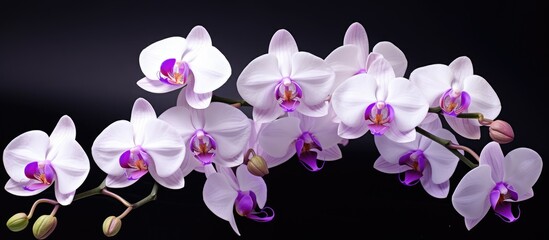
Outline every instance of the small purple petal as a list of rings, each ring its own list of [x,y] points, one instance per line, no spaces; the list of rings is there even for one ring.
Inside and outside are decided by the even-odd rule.
[[[405,154],[399,158],[399,165],[407,165],[408,161],[409,163],[410,157],[415,151],[409,151],[409,152]]]
[[[253,199],[249,192],[243,192],[239,191],[238,195],[235,201],[235,209],[237,213],[241,216],[246,216],[250,214],[254,209],[255,204]]]
[[[388,126],[381,125],[375,124],[369,124],[368,126],[373,135],[380,136],[378,135],[382,135],[388,130]]]
[[[509,223],[512,222],[517,221],[520,216],[520,210],[517,206],[518,211],[518,215],[515,217],[512,211],[512,203],[510,202],[500,202],[502,203],[498,204],[494,210],[498,216],[502,218],[504,221]]]
[[[499,201],[500,197],[501,194],[499,190],[493,189],[490,194],[490,200],[491,206],[494,210],[496,208]]]
[[[305,140],[301,137],[300,137],[296,140],[295,144],[296,150],[296,152],[298,156],[301,155],[305,142]]]
[[[314,172],[318,171],[322,169],[324,164],[324,161],[321,161],[322,165],[318,166],[317,161],[317,152],[313,151],[307,151],[300,154],[299,153],[298,157],[301,163],[310,171]]]
[[[137,180],[139,179],[147,173],[148,173],[148,170],[140,170],[128,169],[126,173],[128,181],[129,180]]]
[[[47,162],[44,166],[44,170],[43,168],[44,173],[47,183],[52,183],[56,175],[54,170],[51,164],[50,164],[48,160]]]
[[[24,189],[28,191],[34,191],[39,189],[43,189],[48,187],[50,186],[49,184],[45,184],[40,182],[34,182],[36,183],[32,183],[25,186]]]
[[[204,165],[207,165],[212,163],[215,156],[215,153],[201,153],[199,154],[194,156]]]
[[[247,215],[248,218],[258,222],[268,222],[272,220],[274,218],[275,214],[273,209],[269,207],[265,207],[259,212],[254,212],[250,214]]]
[[[119,163],[122,168],[131,168],[130,163],[132,162],[131,157],[131,150],[128,150],[121,154],[121,155],[119,159]]]
[[[30,179],[35,179],[35,174],[40,171],[39,170],[38,162],[34,161],[36,162],[32,162],[26,165],[24,171],[26,176]]]
[[[399,175],[399,179],[401,183],[408,186],[412,186],[418,183],[420,178],[424,175],[420,172],[413,170],[409,170],[405,172],[400,174]],[[404,179],[403,180],[402,175],[404,175]]]
[[[173,69],[176,62],[176,60],[175,58],[171,58],[164,61],[161,65],[160,70],[161,74],[165,76],[169,76],[173,74]]]

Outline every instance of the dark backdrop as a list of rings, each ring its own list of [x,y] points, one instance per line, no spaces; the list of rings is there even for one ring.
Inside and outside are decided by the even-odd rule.
[[[205,1],[151,1],[145,4],[138,1],[114,2],[81,1],[77,3],[11,1],[0,6],[0,101],[2,118],[0,145],[2,149],[19,134],[36,129],[50,133],[62,114],[71,116],[77,127],[77,139],[91,158],[90,148],[95,138],[108,124],[120,119],[129,119],[133,102],[139,97],[149,100],[159,114],[176,103],[177,91],[162,95],[148,93],[137,86],[135,82],[143,76],[138,64],[139,52],[148,45],[163,38],[176,35],[185,37],[192,27],[202,24],[209,32],[215,45],[230,61],[233,73],[227,83],[214,94],[238,99],[236,79],[244,67],[254,58],[267,52],[269,41],[276,30],[284,28],[292,33],[300,49],[324,58],[334,49],[342,44],[345,31],[352,22],[360,22],[367,30],[371,46],[380,41],[391,41],[403,50],[409,62],[406,78],[414,68],[435,63],[449,63],[458,56],[470,56],[476,73],[486,78],[498,94],[503,105],[500,117],[513,125],[516,135],[515,141],[503,146],[504,153],[519,147],[530,147],[547,159],[546,124],[541,115],[546,112],[547,38],[546,10],[536,1],[498,1],[490,4],[473,1],[455,1],[449,4],[420,1],[363,1],[355,2],[335,1],[298,5],[297,1],[286,3],[278,1],[243,4],[226,2],[222,4]],[[491,212],[471,231],[466,230],[462,217],[454,210],[450,199],[433,199],[419,186],[409,188],[400,184],[395,176],[377,172],[372,166],[378,154],[369,134],[343,148],[344,159],[327,163],[321,172],[309,173],[295,159],[271,170],[271,174],[265,177],[268,187],[267,205],[275,209],[277,217],[270,223],[259,223],[239,217],[237,221],[243,239],[276,239],[290,237],[334,237],[363,239],[378,236],[415,239],[449,238],[476,239],[487,236],[498,238],[523,235],[529,238],[543,238],[547,228],[548,177],[545,169],[534,188],[535,196],[521,204],[522,217],[513,224],[506,224]],[[209,211],[202,200],[203,175],[194,172],[186,178],[186,187],[180,190],[159,189],[158,199],[130,213],[123,221],[123,227],[115,239],[135,237],[142,239],[238,239],[229,224]],[[111,198],[95,196],[61,208],[57,215],[59,224],[50,239],[104,239],[100,225],[107,216],[119,214],[125,209]],[[38,196],[17,197],[1,191],[0,222],[5,222],[12,214],[28,211],[35,200],[41,197],[54,197],[52,188]],[[148,194],[153,180],[148,176],[129,188],[113,190],[133,202]],[[92,161],[90,174],[78,192],[95,187],[106,176]],[[0,229],[0,239],[32,239],[31,225],[21,233],[10,233],[4,225]],[[476,141],[458,140],[478,152],[490,141],[483,128],[483,139]],[[461,163],[451,181],[452,192],[468,168]],[[36,216],[49,213],[50,206],[39,205]],[[2,168],[0,172],[0,184],[5,184],[9,177]]]

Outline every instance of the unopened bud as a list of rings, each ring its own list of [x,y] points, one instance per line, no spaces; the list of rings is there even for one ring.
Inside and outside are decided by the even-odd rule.
[[[247,168],[250,173],[256,176],[263,177],[263,176],[268,174],[269,172],[268,167],[266,162],[261,156],[257,155],[256,155],[249,159],[247,163]]]
[[[514,132],[510,124],[504,121],[500,120],[494,120],[490,125],[489,130],[489,134],[492,139],[493,140],[501,144],[505,144],[510,142],[513,141],[514,137]]]
[[[103,232],[107,237],[112,237],[116,235],[119,231],[121,228],[121,224],[122,224],[121,220],[117,217],[113,216],[108,216],[104,221],[102,226]]]
[[[33,235],[34,235],[36,239],[46,239],[54,230],[57,224],[57,219],[55,216],[49,215],[41,215],[35,222],[33,226]]]
[[[10,218],[8,219],[7,224],[6,224],[9,229],[14,232],[18,232],[21,231],[26,228],[29,222],[29,220],[27,214],[23,213],[17,213]]]

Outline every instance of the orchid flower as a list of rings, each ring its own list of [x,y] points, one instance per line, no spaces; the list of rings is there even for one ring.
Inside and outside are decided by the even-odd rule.
[[[405,78],[396,78],[390,63],[385,58],[379,58],[370,65],[368,73],[356,75],[348,79],[335,89],[331,101],[334,110],[340,121],[338,131],[339,136],[348,139],[357,139],[369,131],[376,136],[384,135],[393,141],[401,143],[413,141],[416,137],[415,127],[422,122],[428,111],[428,103],[413,84]]]
[[[196,170],[200,172],[205,172],[204,167],[212,163],[226,167],[234,167],[243,163],[243,150],[248,143],[251,132],[251,127],[249,119],[242,111],[228,104],[216,102],[212,102],[208,108],[204,109],[193,109],[184,104],[184,95],[182,92],[178,99],[178,105],[168,109],[159,116],[159,118],[174,126],[180,136],[187,144],[188,148],[184,163],[181,167],[182,171],[187,173]]]
[[[19,196],[32,196],[42,192],[54,184],[56,200],[62,205],[69,205],[73,200],[76,190],[85,181],[90,169],[90,165],[88,157],[83,149],[75,139],[76,135],[76,131],[74,123],[69,116],[63,115],[60,119],[49,137],[45,132],[37,130],[28,131],[18,136],[9,143],[6,147],[3,154],[3,164],[10,178],[5,186],[5,190],[12,194]]]
[[[139,57],[139,63],[142,71],[145,77],[137,82],[137,85],[147,91],[154,93],[166,93],[187,86],[183,91],[187,92],[186,99],[192,108],[202,109],[206,108],[210,104],[212,96],[212,92],[220,87],[227,81],[231,74],[231,68],[229,62],[225,57],[216,47],[212,46],[212,42],[209,34],[203,26],[195,26],[189,33],[186,39],[178,36],[170,37],[156,42],[143,49]]]
[[[279,160],[274,162],[268,162],[268,167],[273,167],[283,163],[291,158],[296,152],[300,162],[310,171],[318,171],[323,167],[323,163],[319,166],[316,160],[331,161],[340,159],[342,155],[338,144],[341,140],[337,133],[338,124],[333,122],[330,114],[323,117],[311,117],[298,113],[292,113],[287,117],[278,119],[268,124],[259,134],[259,144],[267,154]]]
[[[400,181],[405,185],[412,186],[420,182],[426,192],[432,196],[438,198],[446,198],[449,192],[450,187],[449,180],[456,168],[460,159],[443,146],[422,135],[418,134],[413,142],[405,143],[397,143],[384,136],[375,138],[375,144],[381,156],[374,162],[374,168],[382,172],[392,174],[399,174]],[[441,120],[434,114],[435,121],[427,120],[419,126],[438,136],[449,140],[456,145],[457,143],[455,136],[449,131],[442,128]]]
[[[334,74],[333,70],[322,59],[307,52],[299,51],[296,43],[293,37],[287,30],[281,29],[274,34],[271,40],[268,53],[257,57],[248,64],[237,79],[237,90],[244,100],[253,106],[253,119],[261,123],[270,122],[288,112],[296,111],[309,116],[318,117],[326,115],[328,111],[328,105],[326,101],[332,89]]]
[[[473,139],[480,139],[481,134],[480,129],[480,123],[475,119],[467,119],[455,117],[461,113],[481,113],[486,118],[491,119],[495,119],[501,111],[501,103],[495,91],[485,79],[477,75],[473,75],[473,66],[471,60],[467,57],[463,56],[457,58],[447,66],[442,64],[434,64],[418,68],[413,71],[410,76],[410,80],[418,86],[430,105],[430,107],[440,107],[449,126],[460,135],[466,138]]]
[[[267,198],[267,187],[263,178],[252,175],[247,169],[245,165],[240,165],[237,169],[235,174],[231,168],[218,168],[220,172],[211,174],[206,180],[203,191],[203,199],[207,207],[217,216],[229,222],[234,231],[240,236],[240,233],[237,226],[233,211],[239,215],[259,222],[266,222],[271,221],[274,217],[274,211],[270,208],[265,206]]]
[[[357,74],[368,73],[371,65],[377,58],[384,58],[389,62],[393,69],[396,77],[403,77],[407,67],[407,60],[403,52],[391,42],[383,41],[376,44],[373,48],[370,54],[369,43],[366,31],[360,23],[356,22],[348,27],[344,37],[343,46],[338,47],[327,56],[325,60],[332,67],[336,74],[335,80],[334,89],[338,86],[345,80]]]
[[[513,213],[512,208],[513,203],[520,202],[531,198],[534,194],[532,188],[540,176],[542,169],[542,160],[540,155],[534,151],[528,148],[522,148],[514,149],[504,156],[499,144],[495,142],[489,142],[481,152],[479,166],[471,170],[465,174],[453,193],[452,199],[452,203],[457,212],[465,218],[465,224],[468,230],[472,228],[482,220],[490,208],[500,217],[507,222],[514,222],[520,217],[520,208],[517,216]]]
[[[139,97],[134,103],[130,121],[120,120],[112,123],[99,134],[92,145],[92,155],[99,168],[108,174],[106,181],[106,187],[121,188],[131,185],[147,173],[150,173],[154,180],[164,187],[172,189],[179,189],[184,187],[184,178],[186,174],[179,169],[183,162],[186,149],[184,140],[172,126],[161,120],[157,119],[155,111],[148,101]]]

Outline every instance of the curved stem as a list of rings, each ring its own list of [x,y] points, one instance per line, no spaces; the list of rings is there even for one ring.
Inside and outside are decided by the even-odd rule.
[[[130,203],[120,196],[112,192],[105,188],[101,190],[101,194],[109,196],[117,200],[127,207],[131,207],[132,205]]]
[[[480,124],[484,126],[486,126],[490,125],[493,121],[493,120],[485,118],[483,114],[481,113],[462,113],[460,114],[459,114],[455,117],[462,118],[473,119],[477,119]]]
[[[40,199],[36,201],[35,202],[32,206],[29,212],[28,217],[29,219],[32,218],[34,212],[37,206],[41,203],[48,203],[57,207],[59,203],[57,201],[49,199]]]
[[[251,107],[251,105],[244,100],[236,100],[228,98],[222,97],[215,95],[213,95],[212,98],[212,102],[221,102],[225,103],[230,104],[236,107],[245,106]]]
[[[156,200],[157,196],[158,184],[155,182],[152,189],[150,194],[146,197],[136,203],[135,203],[130,206],[134,209],[138,208],[151,201],[152,201]]]
[[[450,140],[441,138],[430,133],[423,129],[419,127],[415,127],[417,132],[442,145],[445,147],[456,156],[463,162],[468,166],[471,168],[474,168],[478,166],[472,162],[466,157],[457,150],[449,146],[453,144]]]
[[[454,149],[463,150],[468,153],[475,158],[476,161],[477,159],[477,162],[480,162],[480,156],[479,158],[478,154],[468,147],[462,145],[452,144],[451,144],[447,147]]]
[[[133,208],[132,206],[128,207],[127,207],[125,211],[121,214],[117,217],[121,220],[122,219],[130,213]]]
[[[95,195],[100,194],[102,190],[106,187],[106,184],[105,179],[100,185],[95,188],[89,190],[75,195],[73,201],[75,201],[88,197]]]
[[[60,205],[58,204],[56,204],[54,208],[50,214],[50,216],[55,216],[55,214],[56,214],[58,210]]]

